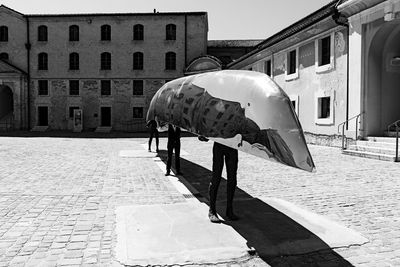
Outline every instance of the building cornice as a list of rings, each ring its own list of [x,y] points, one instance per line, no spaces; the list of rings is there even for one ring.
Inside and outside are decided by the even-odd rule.
[[[386,0],[348,0],[339,5],[338,6],[338,10],[339,12],[347,17],[350,17],[367,9],[385,1]]]

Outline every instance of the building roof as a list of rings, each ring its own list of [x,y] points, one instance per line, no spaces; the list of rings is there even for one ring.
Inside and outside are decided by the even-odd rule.
[[[1,3],[0,8],[8,9],[6,10],[8,10],[19,15],[23,16],[25,15],[17,11],[6,6],[2,4]]]
[[[25,75],[27,75],[27,73],[25,71],[14,65],[7,60],[0,59],[0,73],[21,73]]]
[[[161,16],[167,16],[188,15],[207,15],[207,12],[203,11],[199,11],[201,12],[159,12],[153,13],[155,12],[147,13],[88,13],[66,14],[30,14],[24,15],[31,18],[40,17],[84,17],[88,16],[92,17],[105,16],[156,16],[154,15]]]
[[[23,14],[8,7],[4,5],[0,5],[0,7],[6,8],[7,9],[11,11],[27,17],[71,17],[92,16],[90,17],[97,16],[149,16],[160,15],[160,16],[167,15],[165,16],[174,15],[207,15],[207,11],[189,12],[158,12],[158,11],[146,13],[88,13],[56,14]]]
[[[297,33],[318,22],[328,17],[333,15],[336,10],[336,6],[342,1],[340,0],[334,0],[309,15],[289,26],[280,31],[274,35],[266,39],[259,44],[258,44],[256,48],[228,65],[228,68],[234,65],[256,53],[281,41]]]
[[[257,45],[263,41],[263,39],[251,39],[247,40],[209,40],[208,43],[208,47],[253,47]]]

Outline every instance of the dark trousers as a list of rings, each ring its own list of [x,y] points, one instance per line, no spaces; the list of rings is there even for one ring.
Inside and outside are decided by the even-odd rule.
[[[234,195],[237,183],[238,154],[237,150],[215,142],[214,141],[213,152],[212,178],[209,185],[210,209],[213,213],[216,213],[216,201],[218,192],[218,188],[220,183],[223,169],[224,161],[225,160],[226,169],[227,175],[227,211],[232,211],[232,207]]]
[[[156,148],[158,151],[159,143],[159,134],[157,129],[152,130],[151,128],[150,130],[150,135],[148,143],[149,150],[151,150],[151,145],[153,137],[155,137],[156,143]]]
[[[180,141],[168,141],[167,146],[168,157],[167,158],[167,164],[166,169],[168,173],[171,169],[172,161],[173,150],[175,150],[175,166],[176,172],[180,172],[180,148],[181,144]]]

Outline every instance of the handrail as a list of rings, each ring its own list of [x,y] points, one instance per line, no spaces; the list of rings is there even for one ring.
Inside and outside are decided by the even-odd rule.
[[[344,142],[344,128],[346,124],[347,123],[355,118],[356,118],[356,140],[358,137],[358,121],[359,117],[365,112],[362,112],[355,116],[354,116],[347,120],[339,124],[338,125],[338,133],[339,131],[339,127],[342,126],[342,149],[345,149]],[[347,147],[347,137],[346,139],[346,149]]]
[[[399,159],[398,155],[399,145],[399,135],[400,125],[398,124],[400,121],[400,120],[398,120],[392,123],[387,126],[388,132],[390,131],[390,127],[395,126],[396,128],[396,149],[395,158],[395,162],[396,162],[400,161],[397,159]]]

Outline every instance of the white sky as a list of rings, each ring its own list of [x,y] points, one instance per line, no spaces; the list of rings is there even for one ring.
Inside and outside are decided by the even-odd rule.
[[[161,12],[181,12],[204,11],[208,12],[209,31],[208,36],[208,40],[239,39],[265,39],[293,23],[315,11],[332,0],[0,0],[0,3],[24,14],[48,14],[71,13],[132,13],[153,12],[154,8]]]

